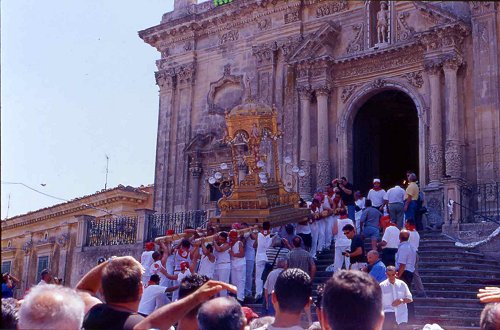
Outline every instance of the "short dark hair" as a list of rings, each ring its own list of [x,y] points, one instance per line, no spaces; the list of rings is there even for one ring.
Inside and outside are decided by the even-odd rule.
[[[142,272],[142,268],[140,264],[132,258],[122,259],[117,260],[110,260],[103,270],[101,281],[105,300],[108,303],[133,302],[140,299],[139,292],[141,286]]]
[[[484,308],[481,314],[480,319],[480,328],[483,330],[497,330],[500,325],[500,303],[488,303]]]
[[[17,329],[17,326],[19,319],[17,300],[13,298],[1,298],[1,329]]]
[[[280,310],[292,313],[299,313],[302,311],[309,301],[312,293],[312,282],[310,276],[302,270],[297,268],[289,268],[280,273],[276,281],[274,290],[279,306]]]
[[[160,276],[157,274],[153,274],[152,276],[151,274],[149,281],[157,283],[161,282],[160,281]]]
[[[302,238],[298,235],[294,237],[292,241],[293,246],[297,248],[300,247],[301,247],[302,243]]]
[[[229,330],[238,330],[242,329],[245,323],[245,319],[240,305],[234,298],[228,297],[220,297],[206,302],[202,304],[198,311],[197,317],[199,330],[218,330],[222,329]],[[215,311],[213,305],[219,302],[224,303],[226,306],[222,309]]]
[[[350,224],[346,224],[342,229],[342,231],[347,230],[352,231],[354,230],[354,226]]]
[[[192,245],[191,244],[189,240],[185,238],[181,240],[181,244],[180,242],[181,247],[188,248]]]
[[[221,231],[220,233],[219,231],[219,236],[223,237],[225,239],[229,238],[228,237],[228,233],[225,231]]]
[[[209,281],[209,278],[205,275],[195,274],[191,274],[193,275],[186,276],[181,282],[179,288],[179,299],[181,299],[187,296],[195,291],[208,281]]]
[[[266,222],[263,222],[262,226],[263,230],[269,230],[271,225],[269,221],[264,221]]]
[[[380,286],[374,278],[366,273],[359,271],[352,271],[342,270],[334,275],[326,284],[322,300],[322,309],[325,316],[326,320],[332,329],[341,330],[374,329],[379,321],[382,310],[382,295]],[[363,317],[355,317],[355,316],[363,315]]]
[[[152,258],[155,262],[156,261],[160,259],[161,258],[161,254],[157,251],[155,251],[154,253],[153,251]]]
[[[371,207],[372,205],[372,201],[369,199],[365,199],[365,208],[367,207]]]
[[[206,249],[210,251],[212,254],[214,250],[212,243],[211,245],[210,243],[206,245]]]

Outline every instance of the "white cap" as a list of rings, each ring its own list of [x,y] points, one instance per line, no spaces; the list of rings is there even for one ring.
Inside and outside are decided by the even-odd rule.
[[[380,179],[376,178],[374,180],[373,178],[373,183],[377,183],[376,182],[380,183],[381,182]]]

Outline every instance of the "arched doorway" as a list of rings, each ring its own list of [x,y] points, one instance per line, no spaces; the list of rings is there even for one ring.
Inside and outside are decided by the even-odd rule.
[[[405,172],[411,168],[418,176],[419,162],[419,124],[416,106],[411,98],[404,92],[397,90],[386,90],[374,95],[361,105],[354,119],[352,135],[353,139],[353,181],[355,186],[365,194],[372,185],[372,179],[376,177],[382,179],[382,186],[387,189],[404,179]]]

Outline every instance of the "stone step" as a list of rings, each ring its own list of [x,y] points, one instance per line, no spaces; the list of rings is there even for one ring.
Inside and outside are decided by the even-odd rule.
[[[479,259],[484,258],[485,258],[484,254],[476,252],[472,252],[464,250],[455,251],[457,250],[446,251],[435,249],[437,250],[432,250],[420,251],[419,249],[419,255],[421,258],[424,257],[434,257],[445,256],[449,258],[475,257]]]
[[[415,303],[415,314],[424,317],[430,317],[451,318],[460,317],[475,318],[479,318],[481,313],[482,309],[481,307],[465,307],[465,306],[458,308],[454,306],[449,307],[447,306],[420,306]]]
[[[500,285],[500,279],[494,279],[486,278],[483,276],[462,276],[440,275],[429,275],[421,274],[421,279],[424,284],[429,283],[434,283],[457,284],[468,284],[489,285],[493,285],[497,286]]]
[[[442,269],[419,267],[419,272],[421,276],[441,276],[441,275],[469,277],[478,278],[482,277],[486,279],[500,279],[500,272],[493,270],[479,270],[458,268],[458,269],[454,268]]]
[[[427,293],[427,290],[439,292],[461,292],[465,291],[466,292],[477,293],[480,288],[484,288],[485,286],[484,284],[476,283],[473,284],[469,283],[454,283],[448,282],[442,283],[428,282],[423,284]]]
[[[447,254],[443,254],[439,255],[435,254],[420,254],[419,257],[420,262],[452,262],[456,263],[463,262],[481,264],[492,264],[492,261],[484,257],[480,257],[472,255],[467,255],[467,254],[456,256],[451,256]]]
[[[414,297],[414,302],[415,306],[420,306],[427,307],[431,310],[433,306],[456,307],[460,308],[464,307],[477,308],[481,309],[484,307],[477,298],[468,299],[464,298],[453,298],[453,299],[441,297],[428,297],[426,298]]]
[[[479,320],[480,316],[470,317],[453,317],[447,316],[439,317],[441,316],[418,315],[418,313],[415,317],[415,323],[420,324],[431,324],[435,323],[440,325],[444,329],[448,330],[454,327],[457,329],[468,329],[466,328],[478,329],[479,325]]]
[[[428,297],[441,298],[448,298],[469,299],[477,299],[477,291],[473,290],[469,291],[464,291],[456,290],[458,291],[446,290],[428,290],[426,286],[425,291]]]
[[[479,263],[455,262],[449,261],[451,262],[425,262],[419,261],[418,265],[419,269],[435,269],[458,270],[462,269],[479,270],[484,270],[488,271],[489,270],[494,271],[500,274],[500,266],[495,264]]]

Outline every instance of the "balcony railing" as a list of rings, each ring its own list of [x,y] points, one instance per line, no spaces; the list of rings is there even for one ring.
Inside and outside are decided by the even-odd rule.
[[[455,203],[459,205],[461,213],[460,222],[465,223],[475,223],[485,221],[494,222],[500,224],[500,182],[488,183],[462,187],[460,194],[460,201]]]
[[[172,229],[177,233],[182,232],[187,227],[197,228],[199,227],[206,228],[208,219],[206,211],[200,210],[195,211],[179,212],[175,213],[161,214],[153,214],[149,216],[148,221],[147,241],[153,240],[157,237],[165,235],[167,230]]]
[[[87,223],[87,227],[86,246],[106,246],[111,245],[134,244],[136,241],[137,225],[138,217],[122,217],[118,218],[98,219],[90,219]]]

